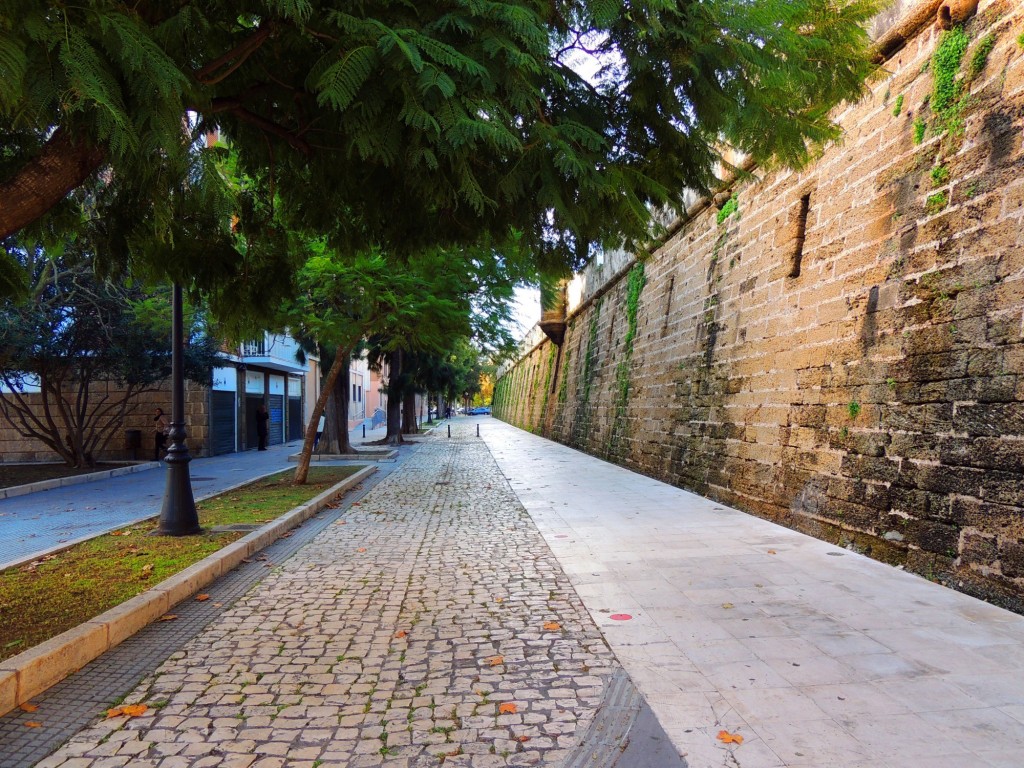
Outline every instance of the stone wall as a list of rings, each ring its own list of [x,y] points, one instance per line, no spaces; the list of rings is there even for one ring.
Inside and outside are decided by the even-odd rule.
[[[561,349],[546,341],[531,346],[498,383],[494,415],[530,430],[753,513],[1020,610],[1024,607],[1024,156],[1024,19],[1018,2],[987,2],[965,28],[971,42],[960,68],[964,94],[940,120],[929,105],[943,72],[933,61],[941,30],[925,28],[886,63],[867,97],[841,114],[847,137],[801,172],[755,172],[755,179],[735,186],[736,211],[701,208],[645,263],[625,270],[570,308],[569,327]]]
[[[111,439],[106,450],[97,456],[97,460],[113,461],[131,459],[133,455],[125,448],[125,430],[138,428],[142,433],[142,447],[138,452],[138,460],[149,460],[153,459],[154,443],[153,414],[156,407],[162,408],[169,421],[171,410],[171,396],[169,383],[160,389],[142,394],[135,398],[130,413]],[[191,456],[196,457],[208,455],[209,435],[209,388],[186,381],[186,427],[188,434],[187,440]],[[22,437],[6,420],[0,417],[0,462],[41,462],[60,461],[60,457],[40,441]],[[105,384],[94,385],[90,393],[95,403],[105,394]],[[35,404],[42,402],[39,394],[25,394],[26,399]],[[0,398],[11,395],[0,394]]]

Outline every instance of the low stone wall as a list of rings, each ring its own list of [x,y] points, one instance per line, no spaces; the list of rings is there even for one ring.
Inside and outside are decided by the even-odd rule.
[[[158,407],[162,408],[169,419],[171,408],[170,384],[142,394],[135,399],[124,423],[111,439],[107,449],[97,456],[97,460],[125,460],[135,458],[126,447],[125,432],[130,429],[137,429],[142,431],[142,448],[136,453],[139,460],[152,460],[154,453],[153,411]],[[209,435],[209,388],[186,381],[186,422],[189,450],[194,457],[208,455]],[[0,417],[0,462],[39,462],[60,461],[60,457],[40,441],[23,437],[5,420]],[[107,393],[107,384],[97,384],[91,391],[92,401],[97,402]],[[41,395],[27,394],[23,396],[38,407],[41,402]],[[110,394],[117,394],[111,385]],[[0,397],[11,397],[1,393]]]
[[[938,28],[925,29],[892,58],[866,98],[840,115],[847,137],[802,172],[762,173],[734,188],[736,205],[700,210],[652,256],[570,308],[569,326],[561,349],[544,340],[529,350],[497,383],[495,416],[607,459],[1020,610],[1024,607],[1024,119],[1024,13],[1016,2],[993,2],[965,26],[969,44],[959,71],[964,94],[942,118],[935,116]],[[963,133],[942,131],[940,121],[962,121]]]

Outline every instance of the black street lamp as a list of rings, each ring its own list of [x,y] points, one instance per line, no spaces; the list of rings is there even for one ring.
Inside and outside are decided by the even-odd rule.
[[[157,533],[162,535],[181,536],[201,533],[189,472],[190,457],[186,443],[184,383],[184,347],[182,289],[176,282],[173,288],[172,319],[172,410],[169,434],[170,444],[165,459],[168,465],[167,482]]]

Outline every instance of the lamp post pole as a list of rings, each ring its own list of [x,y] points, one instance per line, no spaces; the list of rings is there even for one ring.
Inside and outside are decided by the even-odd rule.
[[[162,535],[179,536],[198,534],[201,530],[195,505],[189,472],[190,457],[186,443],[183,352],[184,348],[182,288],[176,282],[173,287],[172,320],[172,410],[169,434],[170,443],[165,460],[168,464],[166,488],[157,532]]]

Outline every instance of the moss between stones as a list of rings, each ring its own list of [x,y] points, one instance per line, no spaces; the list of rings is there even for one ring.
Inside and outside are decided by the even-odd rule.
[[[901,114],[904,103],[905,98],[903,94],[900,94],[897,98],[892,113],[894,117],[898,117]]]

